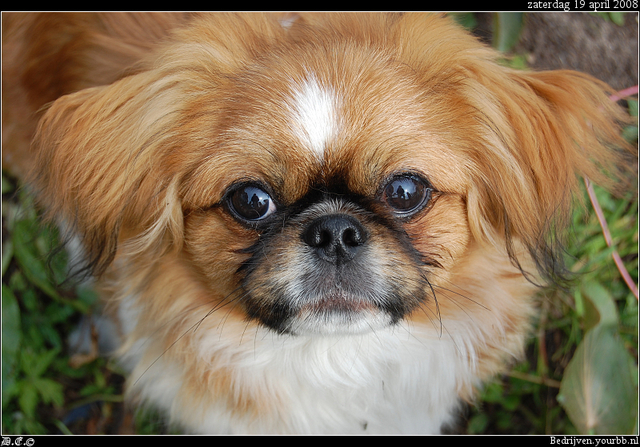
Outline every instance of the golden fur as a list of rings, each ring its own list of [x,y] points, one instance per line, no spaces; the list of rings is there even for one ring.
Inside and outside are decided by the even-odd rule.
[[[277,306],[279,289],[297,281],[302,257],[298,233],[311,217],[295,213],[260,249],[261,232],[241,224],[222,205],[231,186],[242,180],[268,184],[281,207],[296,207],[317,189],[328,188],[367,200],[367,213],[347,202],[326,206],[360,220],[371,234],[368,243],[383,284],[399,284],[408,310],[399,323],[426,347],[445,339],[454,342],[443,358],[456,362],[452,397],[427,397],[444,413],[454,412],[456,396],[470,401],[479,386],[521,352],[534,305],[535,285],[561,279],[562,269],[554,234],[562,229],[580,175],[611,187],[624,167],[619,126],[625,115],[607,96],[610,87],[592,77],[572,71],[534,72],[510,70],[496,63],[497,54],[439,14],[303,14],[295,19],[272,14],[3,14],[3,163],[23,178],[32,167],[30,181],[50,218],[69,227],[82,241],[88,266],[99,279],[98,287],[115,314],[134,313],[133,326],[123,330],[122,359],[132,369],[133,392],[164,409],[187,430],[244,432],[351,431],[351,426],[299,419],[310,404],[302,400],[313,381],[303,381],[315,361],[330,371],[320,380],[341,376],[338,351],[364,376],[384,367],[367,364],[374,359],[354,356],[346,340],[384,352],[386,329],[379,331],[377,343],[363,335],[341,336],[335,359],[320,348],[323,341],[282,340],[283,352],[291,348],[291,367],[299,384],[280,383],[267,367],[260,378],[250,356],[261,357],[261,343],[274,337],[260,322],[265,306]],[[339,131],[327,142],[320,158],[303,144],[291,122],[292,86],[311,82],[340,99]],[[435,190],[427,208],[411,219],[397,220],[376,199],[382,180],[399,171],[425,174]],[[409,379],[403,386],[423,390],[436,378]],[[386,431],[373,416],[358,429]],[[432,431],[452,420],[443,416],[423,430]],[[421,427],[398,428],[385,416],[390,431],[421,431]],[[273,352],[268,368],[275,368],[282,354]],[[245,294],[253,295],[254,303],[242,304]],[[214,412],[222,422],[210,424]]]

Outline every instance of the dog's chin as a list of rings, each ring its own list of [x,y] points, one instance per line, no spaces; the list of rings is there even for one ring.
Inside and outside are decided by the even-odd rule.
[[[330,296],[323,298],[312,304],[305,305],[296,312],[294,316],[288,318],[283,327],[285,332],[295,335],[319,335],[323,336],[342,335],[358,335],[376,331],[394,324],[394,319],[392,315],[364,300],[341,296]]]
[[[394,325],[410,312],[403,297],[392,294],[382,294],[363,285],[361,291],[349,291],[338,287],[323,291],[306,289],[295,294],[287,293],[280,294],[274,293],[270,295],[270,302],[248,298],[246,310],[250,318],[279,333],[297,336],[311,335],[315,336],[358,335],[369,333]]]

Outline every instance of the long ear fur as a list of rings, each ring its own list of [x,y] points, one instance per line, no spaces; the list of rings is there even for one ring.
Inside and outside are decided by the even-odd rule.
[[[503,69],[493,80],[490,76],[468,84],[468,97],[478,112],[477,117],[485,128],[484,145],[473,153],[478,171],[474,189],[469,196],[469,211],[473,230],[482,240],[492,239],[492,230],[497,229],[507,241],[507,249],[514,262],[518,263],[513,242],[516,238],[522,241],[536,263],[540,274],[547,280],[558,281],[565,278],[559,233],[566,225],[571,205],[578,191],[578,176],[586,177],[606,187],[624,189],[633,175],[637,154],[622,138],[620,124],[628,121],[628,115],[606,95],[612,91],[609,86],[587,75],[573,71],[525,72]]]
[[[524,272],[533,281],[540,273],[545,280],[563,280],[562,248],[557,236],[566,222],[571,202],[577,191],[577,176],[585,176],[607,187],[614,186],[618,180],[629,180],[629,172],[637,163],[637,149],[630,148],[620,135],[621,124],[629,121],[628,115],[607,97],[613,90],[604,83],[590,76],[572,71],[529,72],[509,69],[498,64],[498,53],[466,33],[461,33],[452,20],[444,20],[436,15],[406,14],[399,19],[396,34],[402,59],[418,72],[431,105],[430,114],[466,160],[471,186],[467,194],[468,215],[472,232],[478,241],[506,247],[514,263],[520,268],[518,252],[521,241],[534,259],[538,272]]]
[[[187,14],[68,13],[53,14],[9,13],[3,15],[3,113],[3,150],[3,162],[8,161],[13,172],[26,178],[39,193],[39,198],[50,217],[84,241],[87,267],[97,272],[104,270],[114,256],[118,239],[130,234],[141,234],[135,247],[142,250],[158,240],[159,226],[173,227],[172,233],[178,234],[181,223],[172,199],[171,178],[151,164],[149,151],[142,147],[135,148],[136,138],[144,138],[149,149],[162,139],[161,135],[136,134],[138,125],[150,132],[158,126],[144,126],[153,119],[150,115],[131,121],[124,113],[143,106],[135,98],[136,92],[153,92],[153,81],[147,86],[136,85],[143,77],[136,77],[107,87],[122,77],[144,70],[138,63],[167,36],[172,28],[190,19]],[[47,108],[45,104],[55,100],[40,123],[36,124]],[[156,217],[165,224],[150,224]],[[151,175],[157,175],[156,183],[148,179]],[[143,208],[148,212],[147,216],[141,214]],[[33,158],[38,158],[33,170]]]
[[[2,38],[3,166],[23,178],[34,160],[30,146],[43,106],[63,96],[86,88],[109,84],[136,71],[138,62],[152,51],[170,32],[172,28],[189,20],[189,14],[158,13],[2,13]]]
[[[214,15],[203,21],[195,18],[191,26],[174,30],[170,41],[157,47],[150,59],[138,64],[137,73],[106,86],[90,88],[62,97],[54,102],[39,123],[34,143],[38,157],[32,181],[51,218],[64,222],[78,233],[88,254],[91,271],[99,274],[108,267],[120,247],[135,251],[181,246],[183,217],[179,195],[180,176],[212,149],[208,144],[218,111],[218,90],[229,80],[222,74],[231,72],[252,54],[260,44],[285,34],[275,16],[250,15]]]
[[[136,250],[143,250],[156,243],[167,228],[173,236],[172,244],[181,244],[182,219],[175,174],[178,162],[172,139],[177,103],[173,95],[177,95],[163,79],[153,79],[146,74],[129,77],[110,86],[88,89],[60,98],[49,109],[39,124],[34,142],[38,156],[32,183],[37,189],[39,199],[45,206],[51,218],[66,223],[80,237],[87,252],[89,266],[96,273],[102,272],[112,260],[119,242],[136,237]]]

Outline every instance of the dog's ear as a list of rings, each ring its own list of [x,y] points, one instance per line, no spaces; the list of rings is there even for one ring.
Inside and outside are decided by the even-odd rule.
[[[478,170],[469,202],[470,219],[476,232],[486,237],[491,232],[486,228],[498,229],[507,240],[507,248],[514,259],[516,250],[512,244],[515,239],[521,240],[537,264],[539,272],[547,279],[557,280],[562,278],[563,262],[558,236],[570,215],[569,211],[582,176],[607,187],[615,187],[634,177],[632,168],[636,166],[637,152],[622,139],[621,124],[628,120],[628,115],[614,102],[609,99],[611,87],[585,74],[571,71],[525,72],[501,69],[498,73],[487,70],[466,86],[466,96],[477,111],[476,118],[483,128],[482,142],[472,155]]]
[[[37,164],[32,181],[44,206],[53,218],[74,229],[81,238],[94,271],[99,273],[107,267],[120,247],[136,251],[163,245],[168,236],[173,247],[180,247],[183,219],[179,197],[180,177],[212,149],[209,144],[219,111],[219,94],[231,81],[232,74],[267,41],[278,38],[285,33],[276,16],[242,15],[215,15],[202,19],[194,19],[190,26],[173,30],[170,39],[158,44],[148,58],[136,65],[135,73],[108,85],[85,89],[58,99],[51,105],[39,123],[34,142]]]
[[[430,106],[431,126],[447,138],[462,158],[469,180],[467,206],[471,230],[478,241],[504,246],[504,240],[514,262],[518,263],[519,240],[537,263],[539,272],[547,279],[561,279],[562,263],[561,244],[557,246],[556,230],[560,230],[569,215],[569,209],[578,185],[578,175],[610,187],[628,175],[628,169],[637,165],[637,151],[631,149],[621,136],[621,123],[628,122],[628,115],[608,97],[612,88],[590,76],[569,70],[533,72],[510,69],[498,63],[499,54],[457,26],[452,20],[441,15],[407,14],[398,19],[397,37],[402,60],[413,67],[424,87]]]
[[[32,164],[31,141],[43,107],[62,96],[90,87],[110,84],[123,77],[138,72],[138,63],[152,53],[159,43],[168,37],[172,29],[189,20],[189,14],[162,13],[2,13],[2,74],[3,128],[3,165],[22,178]]]
[[[30,179],[39,199],[53,220],[72,230],[82,241],[90,267],[96,273],[103,271],[114,257],[118,244],[127,241],[132,249],[144,250],[161,241],[168,234],[174,236],[172,243],[179,244],[182,231],[182,215],[177,193],[176,174],[179,169],[178,151],[173,151],[177,142],[174,134],[177,102],[168,84],[141,74],[124,79],[108,86],[86,89],[59,99],[49,107],[39,124],[34,141],[37,163]]]

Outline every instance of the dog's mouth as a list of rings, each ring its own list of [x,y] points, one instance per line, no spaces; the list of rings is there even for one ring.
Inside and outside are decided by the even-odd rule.
[[[363,265],[360,269],[348,269],[345,275],[336,274],[337,269],[318,269],[315,274],[302,273],[306,266],[295,263],[295,268],[288,265],[283,268],[286,274],[253,278],[245,284],[250,292],[245,295],[244,305],[249,318],[256,320],[279,333],[295,335],[357,335],[384,329],[397,323],[408,315],[425,299],[424,290],[414,286],[420,284],[415,275],[404,277],[396,274],[393,282],[383,269],[375,268],[370,264]],[[418,269],[407,267],[411,272]]]
[[[343,293],[334,293],[321,298],[312,303],[306,304],[299,311],[305,313],[310,312],[319,314],[336,312],[339,313],[354,313],[373,310],[375,307],[371,302],[357,297],[351,297]]]
[[[393,287],[388,279],[374,284],[372,280],[367,283],[350,284],[350,287],[323,287],[316,283],[297,282],[289,283],[282,289],[267,288],[268,294],[250,294],[244,305],[249,317],[280,333],[296,335],[335,335],[362,334],[382,329],[396,324],[410,313],[424,300],[422,290]]]
[[[287,323],[286,332],[294,334],[339,335],[365,333],[385,327],[394,323],[394,317],[386,310],[367,299],[340,293],[333,293],[321,297],[303,305],[297,309]]]

